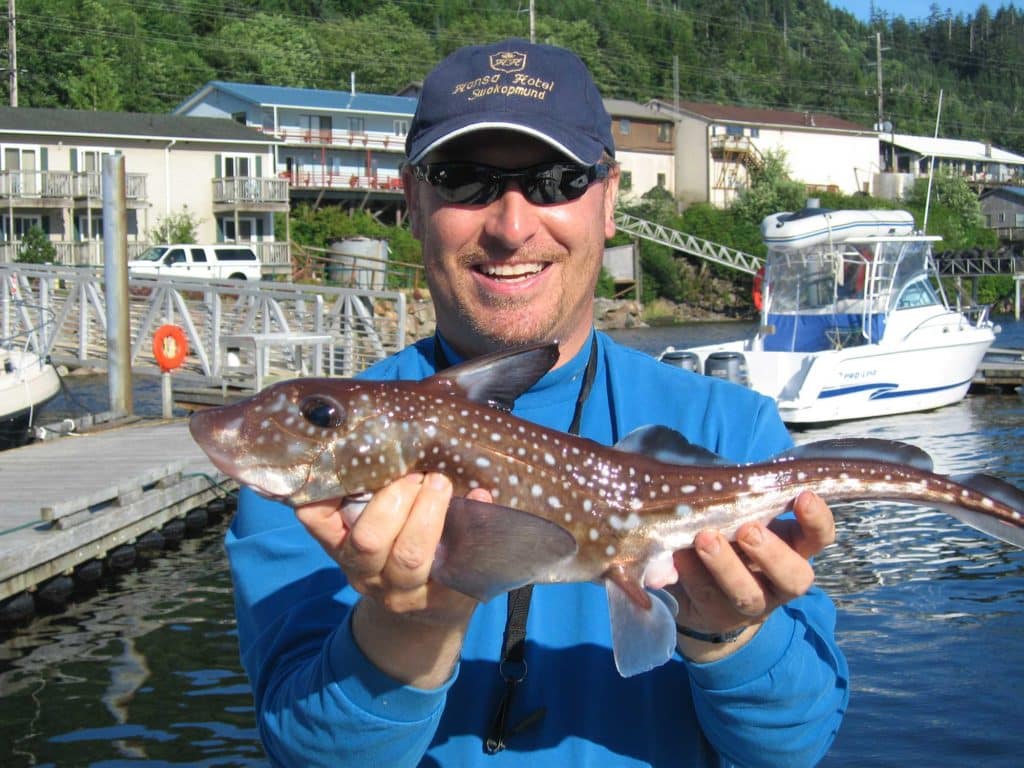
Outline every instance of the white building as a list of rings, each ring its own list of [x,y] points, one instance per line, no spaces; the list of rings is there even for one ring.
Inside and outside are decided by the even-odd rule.
[[[676,105],[655,99],[649,106],[665,114],[679,116],[676,131],[676,196],[686,205],[698,202],[709,202],[720,207],[728,206],[749,183],[751,169],[762,163],[766,152],[783,152],[790,177],[805,184],[810,192],[832,190],[843,193],[872,192],[871,184],[879,168],[878,133],[850,122],[819,113],[787,111],[681,101]]]
[[[625,200],[635,199],[654,188],[661,188],[674,195],[676,186],[675,174],[676,166],[674,154],[676,120],[671,116],[641,104],[624,100],[604,99],[604,104],[612,119],[612,131],[616,149],[616,159],[620,165],[620,195]]]
[[[15,260],[21,239],[32,226],[40,227],[55,245],[60,264],[102,264],[102,158],[118,152],[125,156],[127,221],[130,254],[148,246],[147,234],[161,219],[188,211],[198,222],[198,239],[202,242],[252,242],[265,264],[291,272],[286,233],[278,241],[273,214],[289,212],[288,183],[272,175],[274,139],[230,121],[190,118],[164,114],[105,112],[0,106],[0,261]]]

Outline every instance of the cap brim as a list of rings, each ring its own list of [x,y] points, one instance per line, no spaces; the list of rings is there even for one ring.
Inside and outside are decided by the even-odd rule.
[[[459,137],[483,130],[506,130],[529,136],[547,144],[574,161],[583,165],[591,165],[599,162],[605,148],[600,142],[577,133],[572,134],[554,125],[547,125],[540,128],[535,125],[528,126],[518,122],[505,120],[479,121],[478,116],[472,116],[472,120],[450,121],[429,130],[416,140],[417,150],[409,156],[409,162],[413,164],[421,162],[428,154],[447,142]]]

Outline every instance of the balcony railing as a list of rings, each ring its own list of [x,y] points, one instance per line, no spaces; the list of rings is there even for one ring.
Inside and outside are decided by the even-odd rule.
[[[0,170],[0,198],[26,198],[55,199],[62,198],[66,199],[71,197],[73,174],[68,171]]]
[[[404,153],[405,143],[405,136],[387,132],[336,130],[308,130],[297,128],[281,128],[277,131],[271,133],[286,143],[294,145],[329,146],[378,149]]]
[[[396,173],[369,176],[347,173],[339,173],[321,169],[310,169],[292,173],[284,172],[280,175],[290,181],[292,188],[310,188],[349,189],[361,191],[382,191],[401,192],[403,188],[401,176]]]
[[[213,179],[213,202],[220,204],[288,204],[289,200],[288,187],[288,179],[281,178],[228,177]]]
[[[77,199],[102,200],[102,173],[97,171],[88,171],[73,174],[73,196]],[[147,174],[137,173],[125,173],[125,192],[126,200],[130,202],[144,202],[148,200],[147,189]]]
[[[104,262],[103,242],[99,240],[90,240],[86,241],[51,241],[56,250],[56,254],[54,263],[67,266],[102,266]],[[0,263],[12,263],[17,261],[21,247],[21,240],[0,242]],[[150,246],[146,242],[129,242],[127,246],[127,258],[131,260],[136,258]]]

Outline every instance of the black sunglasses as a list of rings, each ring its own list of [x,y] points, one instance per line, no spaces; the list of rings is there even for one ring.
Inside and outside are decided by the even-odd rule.
[[[545,205],[562,203],[580,198],[594,182],[608,177],[610,166],[601,163],[589,166],[565,161],[543,163],[522,169],[502,169],[481,164],[462,162],[443,162],[413,165],[411,169],[415,177],[433,186],[440,197],[447,202],[465,205],[486,205],[497,199],[504,191],[509,181],[514,179],[518,181],[525,197],[534,204]]]

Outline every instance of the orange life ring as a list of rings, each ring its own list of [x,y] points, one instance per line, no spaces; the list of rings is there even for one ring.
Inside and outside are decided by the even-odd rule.
[[[181,365],[188,353],[188,345],[185,333],[181,327],[171,324],[165,324],[157,329],[153,337],[153,353],[158,364],[164,373],[170,372]]]
[[[752,300],[755,307],[759,312],[763,309],[763,304],[762,288],[765,271],[765,268],[762,266],[757,271],[753,279],[752,292]]]

